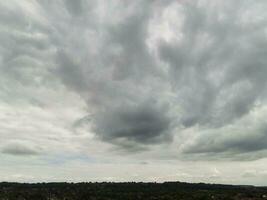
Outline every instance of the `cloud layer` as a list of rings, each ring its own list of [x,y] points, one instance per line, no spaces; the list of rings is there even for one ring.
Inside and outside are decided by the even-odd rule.
[[[32,145],[25,144],[21,143],[13,143],[9,144],[4,147],[3,146],[2,153],[7,154],[20,156],[21,155],[36,155],[40,154],[40,149],[39,149],[35,147],[35,149],[31,147]]]
[[[126,154],[142,161],[147,159],[206,160],[220,159],[225,160],[253,160],[266,157],[267,145],[266,102],[267,88],[267,26],[266,1],[199,0],[165,1],[161,0],[149,1],[103,1],[85,0],[73,1],[69,0],[23,1],[13,0],[0,2],[0,138],[0,146],[2,154],[23,156],[27,155],[50,156],[54,159],[57,155],[80,154],[100,158]]]

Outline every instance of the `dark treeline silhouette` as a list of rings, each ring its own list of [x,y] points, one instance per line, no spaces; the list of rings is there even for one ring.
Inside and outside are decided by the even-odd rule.
[[[140,199],[149,200],[158,200],[156,199],[165,200],[206,200],[211,199],[216,200],[252,200],[267,199],[267,187],[242,186],[208,184],[200,183],[196,184],[177,182],[153,183],[137,183],[133,182],[117,183],[108,182],[96,183],[49,183],[38,183],[34,184],[18,183],[10,183],[4,182],[0,184],[0,200],[136,200]]]

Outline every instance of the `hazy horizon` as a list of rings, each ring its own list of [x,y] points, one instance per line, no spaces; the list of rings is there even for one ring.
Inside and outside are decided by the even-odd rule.
[[[267,186],[267,6],[267,0],[134,0],[11,0],[0,2],[0,182],[101,182],[105,181],[118,182],[162,182],[166,181],[197,182],[243,185],[260,185]]]

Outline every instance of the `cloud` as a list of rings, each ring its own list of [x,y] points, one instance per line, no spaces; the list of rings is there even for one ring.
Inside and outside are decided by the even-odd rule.
[[[181,122],[186,127],[190,127],[198,124],[206,126],[216,127],[220,127],[231,123],[245,115],[252,109],[256,101],[265,101],[266,79],[262,77],[266,72],[266,59],[264,56],[267,48],[265,27],[266,21],[264,18],[250,22],[248,17],[259,12],[259,15],[265,15],[262,9],[256,10],[261,3],[252,6],[249,2],[244,3],[240,1],[233,3],[229,1],[222,2],[218,0],[208,6],[205,1],[194,2],[190,1],[183,6],[182,15],[183,23],[177,31],[181,36],[177,42],[162,42],[159,47],[159,52],[160,58],[166,62],[169,66],[170,77],[173,87],[184,113]]]
[[[243,159],[247,156],[256,159],[266,156],[264,152],[267,148],[266,137],[266,126],[264,121],[266,100],[267,46],[266,26],[267,22],[266,10],[267,6],[265,1],[218,0],[211,2],[203,0],[195,1],[125,1],[115,0],[111,2],[103,1],[74,1],[64,0],[22,3],[18,1],[0,3],[1,18],[0,35],[0,58],[1,86],[0,97],[1,109],[5,111],[3,119],[10,121],[9,125],[1,123],[1,135],[5,136],[3,143],[16,139],[30,140],[45,147],[56,143],[55,151],[79,149],[86,149],[86,142],[82,141],[86,138],[90,144],[101,145],[102,151],[106,151],[106,143],[128,152],[145,152],[158,158],[169,157],[165,154],[176,155],[175,159],[185,156],[196,159],[200,152],[205,160],[214,157],[237,159]],[[23,119],[18,119],[14,116],[17,111],[27,119],[28,126],[20,128],[24,133],[30,130],[30,137],[18,133],[19,126],[12,122],[18,120],[21,124]],[[17,130],[14,138],[6,135]]]
[[[89,110],[89,114],[94,127],[92,131],[96,133],[97,138],[132,150],[138,148],[133,146],[170,141],[171,135],[171,121],[168,110],[168,102],[161,100],[160,96],[168,84],[158,82],[162,79],[161,70],[157,64],[146,43],[149,18],[152,13],[150,10],[153,4],[142,4],[139,2],[123,5],[125,9],[129,9],[129,13],[121,13],[121,20],[112,24],[108,24],[104,27],[98,27],[97,31],[91,27],[87,28],[92,32],[93,39],[86,38],[85,32],[80,33],[82,38],[91,42],[93,40],[98,41],[94,51],[90,45],[84,49],[84,44],[81,44],[80,54],[72,51],[73,43],[69,44],[70,48],[60,50],[57,55],[58,68],[56,69],[56,73],[66,86],[70,88],[86,99]],[[75,28],[78,30],[84,31],[84,26],[77,24]],[[75,41],[80,42],[75,34],[71,41]],[[83,57],[84,51],[89,53]],[[136,12],[139,8],[140,12]],[[123,11],[119,9],[119,13]],[[100,33],[96,35],[96,31]]]
[[[266,141],[267,133],[267,128],[265,120],[266,118],[266,107],[259,106],[255,108],[246,116],[242,118],[237,122],[233,124],[217,129],[212,129],[204,131],[199,129],[199,133],[192,137],[191,140],[181,146],[182,151],[187,154],[199,154],[205,157],[215,157],[221,154],[223,158],[224,157],[231,159],[250,159],[257,159],[266,156],[266,149],[267,145]]]
[[[41,153],[40,149],[37,148],[32,145],[25,143],[17,142],[13,142],[8,144],[3,147],[1,152],[4,154],[6,154],[18,156],[24,156],[37,155]]]
[[[164,141],[169,141],[171,136],[170,131],[170,127],[171,119],[167,116],[168,108],[161,106],[154,105],[153,102],[147,102],[142,105],[136,105],[123,107],[123,106],[118,107],[103,113],[99,113],[95,120],[95,126],[96,124],[95,132],[98,133],[101,138],[107,141],[110,141],[120,139],[126,139],[137,143],[146,144],[153,144]]]
[[[77,1],[65,0],[65,4],[67,9],[69,12],[70,13],[73,15],[80,15],[83,11],[83,2],[85,1],[79,0]]]
[[[242,175],[242,177],[247,178],[256,177],[258,175],[257,171],[253,170],[246,170]]]

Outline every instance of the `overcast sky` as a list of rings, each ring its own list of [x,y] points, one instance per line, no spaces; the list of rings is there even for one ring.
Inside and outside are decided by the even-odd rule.
[[[267,0],[89,0],[1,0],[0,5],[0,181],[21,181],[26,182],[55,181],[177,181],[267,185],[267,7]]]

